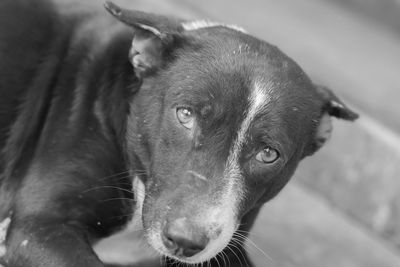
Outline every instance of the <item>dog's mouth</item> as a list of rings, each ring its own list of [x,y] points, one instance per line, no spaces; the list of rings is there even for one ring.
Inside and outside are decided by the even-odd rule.
[[[197,229],[189,229],[197,227],[189,222],[190,220],[186,218],[177,218],[173,223],[166,222],[168,223],[155,222],[146,231],[146,237],[149,244],[156,250],[163,255],[175,260],[186,263],[193,264],[201,263],[210,260],[215,257],[227,247],[234,233],[238,229],[238,224],[233,222],[235,220],[230,220],[222,224],[211,222],[208,227],[200,227]]]
[[[193,209],[192,212],[181,212],[184,207],[179,208],[168,205],[163,206],[159,205],[151,205],[145,204],[147,209],[143,210],[144,203],[144,199],[137,199],[137,209],[141,210],[140,215],[143,222],[145,236],[149,245],[162,255],[177,261],[190,264],[195,264],[204,262],[210,260],[216,256],[227,247],[239,225],[235,210],[235,202],[228,202],[204,206],[200,209]],[[140,190],[142,196],[146,186],[138,179],[134,181],[134,188]],[[178,212],[174,209],[180,210]]]

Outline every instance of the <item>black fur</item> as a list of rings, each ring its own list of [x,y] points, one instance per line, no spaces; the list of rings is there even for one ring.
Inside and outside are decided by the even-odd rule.
[[[333,96],[321,93],[297,65],[276,48],[249,35],[222,27],[185,32],[178,21],[140,13],[141,20],[159,29],[164,36],[160,45],[162,54],[142,52],[141,46],[129,57],[132,39],[142,42],[154,37],[136,24],[134,16],[122,19],[128,26],[120,24],[106,14],[67,17],[59,15],[49,2],[41,1],[16,0],[3,0],[0,5],[0,222],[10,216],[11,222],[6,241],[7,252],[1,263],[11,266],[104,266],[92,250],[92,244],[122,228],[130,220],[133,205],[132,178],[127,171],[138,174],[146,185],[146,196],[143,211],[144,228],[156,222],[192,213],[221,192],[221,176],[233,142],[243,121],[248,104],[246,100],[259,76],[270,86],[269,103],[251,124],[249,138],[243,147],[239,160],[244,180],[245,195],[241,202],[238,214],[243,230],[249,231],[261,205],[276,195],[288,181],[300,160],[315,151],[315,135],[319,120],[324,112],[346,119],[354,119],[356,115],[344,106],[340,110],[329,104]],[[197,125],[190,139],[174,118],[176,108],[183,105],[192,107],[196,115]],[[263,165],[254,160],[254,155],[266,144],[278,148],[282,157],[273,165]],[[157,58],[144,58],[143,64],[152,63],[152,72],[133,69],[130,61],[137,55]],[[187,170],[196,170],[210,179],[208,186],[185,174]],[[247,258],[237,259],[232,255],[231,266],[241,266]],[[167,204],[175,207],[169,214],[164,208]],[[23,240],[29,240],[29,245],[21,246]],[[141,65],[145,70],[150,65]],[[212,266],[219,265],[212,260]]]

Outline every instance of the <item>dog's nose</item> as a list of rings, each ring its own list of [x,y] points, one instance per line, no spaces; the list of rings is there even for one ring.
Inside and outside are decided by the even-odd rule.
[[[200,252],[207,246],[209,240],[205,233],[198,227],[194,225],[189,223],[185,218],[180,218],[167,223],[163,229],[162,240],[167,249],[172,253],[177,256],[191,257]]]

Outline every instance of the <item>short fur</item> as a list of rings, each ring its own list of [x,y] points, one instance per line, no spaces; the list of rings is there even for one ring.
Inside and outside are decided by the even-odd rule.
[[[136,201],[143,202],[143,208],[140,212],[145,235],[150,245],[164,255],[182,262],[195,263],[210,260],[211,266],[220,266],[214,256],[223,251],[230,259],[231,266],[241,266],[248,259],[241,247],[226,248],[236,230],[249,231],[262,204],[274,197],[289,180],[300,160],[316,151],[327,140],[326,115],[352,120],[358,117],[327,88],[315,86],[297,64],[275,47],[241,31],[220,25],[185,30],[181,20],[121,9],[110,2],[105,6],[117,20],[105,14],[62,16],[47,1],[3,0],[0,5],[0,222],[7,223],[7,233],[0,262],[8,266],[104,266],[92,248],[96,242],[121,230],[131,221]],[[194,114],[194,127],[186,130],[176,118],[177,109],[188,106]],[[272,164],[261,163],[256,156],[268,146],[279,151],[279,158]],[[262,93],[262,101],[251,115],[255,89]],[[143,186],[145,192],[131,189],[134,176]]]

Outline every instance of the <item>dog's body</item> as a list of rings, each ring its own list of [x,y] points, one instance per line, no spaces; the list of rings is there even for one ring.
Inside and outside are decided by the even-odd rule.
[[[357,116],[345,107],[329,90],[314,86],[298,66],[277,49],[235,28],[220,25],[187,23],[147,14],[122,10],[111,4],[106,5],[110,12],[130,27],[118,23],[110,17],[102,16],[61,17],[45,1],[7,0],[0,3],[0,149],[0,222],[8,224],[1,263],[12,266],[103,266],[91,247],[97,241],[123,229],[132,219],[134,210],[142,223],[147,240],[158,252],[180,261],[194,263],[210,260],[213,267],[223,262],[211,258],[224,249],[232,266],[242,266],[247,259],[240,246],[226,248],[236,230],[249,231],[261,205],[276,195],[287,182],[301,159],[317,150],[329,136],[329,115],[353,120]]]

